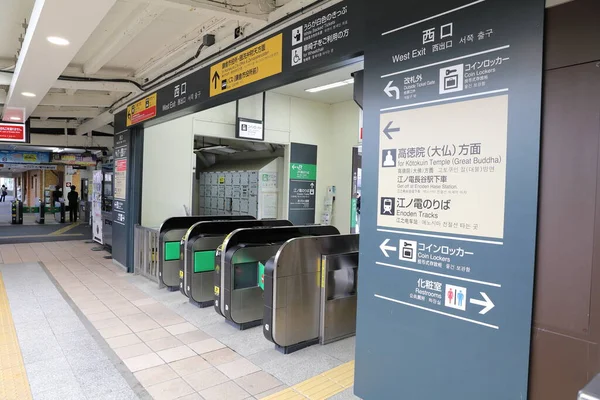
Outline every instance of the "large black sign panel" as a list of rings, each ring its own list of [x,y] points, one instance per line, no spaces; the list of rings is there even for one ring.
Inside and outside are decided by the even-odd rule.
[[[336,68],[344,62],[361,55],[363,47],[363,23],[361,15],[362,6],[359,2],[346,0],[331,6],[246,47],[162,88],[157,91],[157,113],[150,121],[167,116],[175,117],[215,106],[301,80]],[[125,119],[124,111],[115,116],[116,130],[121,129]],[[213,90],[230,84],[234,81],[236,89],[230,90]],[[230,70],[234,68],[236,73],[230,73],[228,77],[223,77],[223,69]],[[268,57],[261,58],[261,51]],[[272,65],[276,60],[277,68]],[[238,64],[241,68],[235,69]]]
[[[537,214],[540,132],[544,0],[413,0],[402,2],[387,0],[366,9],[366,24],[362,209],[361,213],[360,290],[358,310],[355,393],[366,400],[401,399],[521,400],[527,397]]]
[[[117,244],[127,243],[128,235],[128,231],[127,227],[130,222],[128,212],[128,174],[130,167],[130,131],[125,131],[115,135],[114,148],[114,160],[113,193],[114,197],[112,214],[113,220],[112,228],[113,238],[113,243],[112,252],[113,258],[123,266],[127,266],[127,246]]]

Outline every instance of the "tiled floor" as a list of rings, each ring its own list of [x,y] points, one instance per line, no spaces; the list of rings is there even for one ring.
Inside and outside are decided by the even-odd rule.
[[[93,245],[82,242],[61,242],[26,245],[0,245],[0,262],[11,263],[41,261],[81,312],[88,319],[108,345],[154,399],[213,400],[260,399],[290,389],[304,398],[310,398],[296,389],[296,385],[325,373],[333,368],[343,366],[354,358],[354,337],[325,346],[314,346],[289,355],[281,354],[264,338],[260,327],[240,332],[227,324],[212,308],[200,309],[191,304],[178,292],[159,290],[156,284],[142,277],[127,274],[104,258],[105,253],[91,251]],[[57,331],[78,328],[77,321],[65,319],[62,323],[58,320],[52,322]],[[347,386],[338,385],[334,399],[357,399],[351,393]]]

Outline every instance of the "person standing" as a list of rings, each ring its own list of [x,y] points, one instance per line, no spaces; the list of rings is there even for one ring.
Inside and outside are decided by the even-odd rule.
[[[8,193],[7,191],[7,187],[3,184],[1,187],[0,192],[0,202],[6,202],[6,197]]]
[[[77,222],[78,204],[78,193],[76,190],[76,186],[71,186],[71,190],[68,194],[67,196],[69,209],[70,221],[71,223],[76,222]]]

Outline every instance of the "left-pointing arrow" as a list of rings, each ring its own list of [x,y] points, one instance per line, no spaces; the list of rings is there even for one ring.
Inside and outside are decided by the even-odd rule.
[[[474,299],[472,298],[470,299],[470,303],[480,306],[484,307],[479,313],[483,315],[487,313],[495,307],[495,305],[487,295],[485,292],[480,292],[480,293],[483,298],[483,300]]]
[[[387,244],[389,243],[390,239],[386,239],[380,246],[380,248],[382,252],[386,258],[390,258],[389,257],[388,251],[397,251],[397,248],[393,246],[388,246]]]

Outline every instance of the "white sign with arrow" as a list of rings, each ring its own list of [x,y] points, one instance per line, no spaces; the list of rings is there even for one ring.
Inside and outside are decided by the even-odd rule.
[[[386,239],[379,247],[380,247],[380,249],[386,258],[390,258],[389,257],[388,251],[393,251],[393,252],[397,251],[397,247],[392,246],[388,246],[388,244],[390,241],[390,239]]]
[[[395,97],[395,99],[398,100],[400,99],[400,89],[396,86],[393,85],[394,81],[392,80],[393,81],[389,81],[387,85],[384,89],[385,94],[390,98]],[[394,95],[393,93],[395,93],[395,96]]]
[[[486,314],[495,307],[495,305],[488,296],[485,292],[480,292],[480,293],[484,300],[480,300],[472,298],[470,299],[470,303],[476,305],[484,307],[480,312],[479,310],[479,314],[484,315]]]

